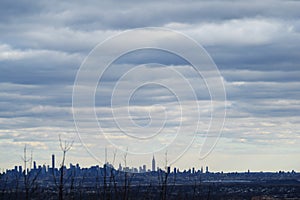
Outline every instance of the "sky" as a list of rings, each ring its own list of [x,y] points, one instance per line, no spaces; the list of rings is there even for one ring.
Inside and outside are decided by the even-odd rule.
[[[0,7],[0,168],[5,169],[22,164],[22,154],[25,143],[38,164],[50,164],[52,153],[57,154],[57,165],[61,155],[58,136],[67,141],[75,141],[67,156],[67,163],[79,163],[83,166],[102,165],[105,158],[104,152],[106,147],[108,156],[106,161],[123,164],[126,156],[128,166],[138,166],[145,163],[149,169],[152,156],[156,156],[158,165],[163,166],[165,161],[177,160],[172,165],[182,169],[194,167],[208,166],[213,171],[259,171],[300,170],[300,12],[300,2],[291,0],[239,1],[240,0],[222,1],[117,1],[18,1],[2,0]],[[86,118],[85,130],[79,133],[81,140],[79,139],[73,117],[72,96],[77,74],[85,60],[95,46],[109,38],[124,31],[145,27],[158,27],[179,32],[191,38],[202,46],[214,62],[220,73],[218,77],[211,75],[207,81],[222,80],[226,91],[226,118],[222,133],[210,154],[202,159],[198,158],[204,136],[208,127],[211,111],[223,109],[224,102],[215,101],[213,110],[210,106],[211,100],[204,81],[186,61],[171,53],[149,49],[129,53],[116,60],[104,74],[95,91],[95,105],[96,117],[101,127],[101,131],[88,125],[90,118]],[[138,137],[149,137],[163,126],[164,131],[158,140],[147,145],[142,142],[132,143],[116,125],[115,120],[119,120],[120,125],[126,132]],[[194,134],[195,122],[199,113],[201,118],[197,133],[201,136],[188,151],[184,150]],[[186,91],[184,79],[189,81],[196,97]],[[113,108],[110,101],[113,89],[117,89],[117,97]],[[128,91],[135,84],[140,84],[138,89],[128,97]],[[182,48],[186,45],[177,41],[175,46]],[[138,38],[131,38],[130,42],[118,43],[124,46]],[[89,113],[91,108],[87,107],[79,111]],[[136,157],[135,153],[144,151],[145,155]],[[164,148],[164,144],[171,144],[171,149]],[[195,103],[200,107],[200,111],[195,110]],[[156,84],[141,85],[147,81]],[[130,123],[124,115],[130,114]],[[130,146],[128,155],[123,151]],[[165,87],[157,83],[170,84]],[[178,94],[182,97],[180,101],[176,98]],[[176,135],[178,127],[183,129]],[[170,41],[166,34],[165,42]],[[183,157],[176,159],[183,152]],[[222,125],[222,117],[218,121]],[[116,155],[115,162],[112,155]]]

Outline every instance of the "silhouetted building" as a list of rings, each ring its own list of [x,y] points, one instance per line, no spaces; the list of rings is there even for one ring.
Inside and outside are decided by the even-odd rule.
[[[55,167],[55,156],[56,155],[52,154],[52,168],[54,171]]]
[[[36,161],[33,162],[34,168],[35,171],[37,169],[36,162]]]
[[[153,154],[152,165],[152,171],[156,171],[155,168],[156,170],[156,165],[154,156]]]

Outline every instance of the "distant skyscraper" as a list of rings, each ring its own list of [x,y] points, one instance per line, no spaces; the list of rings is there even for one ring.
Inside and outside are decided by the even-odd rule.
[[[33,162],[34,168],[35,171],[37,169],[36,162],[36,161]]]
[[[209,173],[209,169],[207,165],[206,168],[206,173]]]
[[[55,167],[55,156],[56,155],[52,154],[52,167],[53,171]]]
[[[156,171],[156,165],[154,156],[153,154],[152,165],[152,171]]]

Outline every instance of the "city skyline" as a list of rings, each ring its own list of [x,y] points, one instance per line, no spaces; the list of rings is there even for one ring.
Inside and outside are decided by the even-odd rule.
[[[15,165],[14,168],[8,169],[2,169],[2,173],[6,173],[12,170],[12,169],[20,173],[23,173],[24,171],[29,172],[32,170],[42,169],[47,171],[48,172],[52,172],[50,171],[54,169],[58,171],[61,165],[59,159],[57,162],[56,159],[55,154],[51,154],[51,163],[46,163],[40,164],[35,160],[30,159],[30,161],[28,161],[27,165],[29,164],[26,169],[21,165]],[[166,166],[159,167],[158,165],[156,168],[155,159],[154,155],[151,161],[151,167],[150,165],[148,169],[146,164],[144,164],[140,166],[124,166],[123,167],[121,163],[119,163],[115,166],[114,167],[111,163],[107,162],[101,166],[98,165],[85,167],[87,168],[91,168],[96,166],[104,168],[102,167],[106,166],[111,167],[116,170],[121,171],[133,173],[137,173],[156,172],[160,170],[167,171],[168,171],[167,169],[171,167],[169,166],[168,165],[166,170]],[[196,171],[194,170],[199,171],[204,174],[203,167],[202,165],[199,169],[192,167],[188,169],[180,169],[175,166],[173,166],[173,170],[169,170],[169,174],[171,172],[175,173],[176,172],[180,172],[190,171],[194,173]],[[68,165],[66,164],[63,166],[67,169],[71,169],[74,165],[75,166],[80,169],[80,164],[78,163],[69,163]],[[206,166],[205,169],[205,173],[209,173],[208,166]]]
[[[70,196],[74,197],[78,194],[82,198],[90,198],[97,199],[109,196],[109,199],[117,199],[119,195],[132,197],[136,199],[142,195],[142,200],[146,196],[150,196],[158,198],[166,198],[175,197],[174,200],[183,195],[187,198],[214,196],[219,197],[234,197],[240,199],[247,197],[258,197],[258,195],[280,198],[295,197],[299,196],[299,183],[300,174],[293,170],[286,172],[282,171],[274,172],[252,172],[249,170],[246,172],[210,172],[207,165],[205,171],[194,168],[186,170],[172,169],[168,167],[165,169],[150,170],[146,171],[146,166],[135,168],[123,167],[119,166],[120,169],[114,169],[108,162],[102,166],[91,166],[87,168],[83,168],[78,164],[67,167],[62,164],[59,168],[55,168],[55,156],[51,155],[52,167],[43,165],[36,165],[36,161],[33,161],[33,168],[27,169],[20,166],[15,166],[14,169],[9,169],[0,174],[1,181],[0,182],[1,194],[4,199],[10,198],[13,196],[18,200],[20,195],[26,199],[34,197],[40,197],[41,193],[48,198],[52,197],[62,199]],[[24,166],[31,163],[31,159],[24,161]],[[153,167],[156,159],[152,158]]]
[[[116,170],[124,172],[137,173],[156,172],[161,170],[169,173],[182,172],[188,172],[193,174],[197,172],[204,173],[263,173],[298,173],[297,170],[292,169],[290,170],[265,171],[261,170],[257,170],[257,171],[249,169],[242,171],[237,170],[227,171],[221,170],[219,171],[209,170],[209,166],[201,165],[200,162],[198,166],[191,166],[188,168],[180,168],[177,166],[156,166],[155,156],[153,156],[150,162],[149,160],[149,166],[145,163],[139,166],[124,166],[124,163],[117,163],[113,164],[108,162],[102,164],[102,165],[98,164],[87,166],[80,166],[80,162],[74,163],[65,163],[64,167],[67,169],[72,169],[72,167],[76,166],[76,168],[89,169],[95,167],[102,167],[107,166]],[[49,163],[39,163],[38,161],[31,158],[27,161],[27,165],[26,172],[31,172],[29,171],[34,170],[41,169],[46,170],[46,172],[51,172],[52,169],[59,170],[61,165],[60,156],[57,160],[55,154],[52,154],[50,160],[49,158]],[[20,161],[20,165],[15,165],[10,168],[0,168],[0,173],[6,173],[14,170],[20,173],[25,171],[24,164],[24,159],[22,164]]]

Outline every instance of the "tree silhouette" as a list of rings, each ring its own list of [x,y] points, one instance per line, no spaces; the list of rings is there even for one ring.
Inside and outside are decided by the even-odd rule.
[[[64,187],[65,183],[64,176],[65,161],[67,152],[72,148],[74,141],[73,139],[71,142],[67,142],[65,139],[64,143],[61,139],[61,137],[59,134],[59,138],[60,148],[62,152],[62,160],[60,165],[59,174],[59,183],[57,183],[56,177],[54,173],[54,168],[53,171],[53,175],[55,184],[58,189],[58,198],[59,200],[63,200],[64,196]]]
[[[30,199],[32,194],[38,189],[38,185],[36,183],[38,177],[41,171],[41,169],[40,169],[36,172],[37,171],[32,172],[31,170],[32,166],[32,150],[31,153],[30,158],[27,159],[27,145],[25,145],[24,149],[24,153],[22,159],[24,164],[23,176],[24,181],[25,197],[26,200]],[[29,162],[29,169],[27,168],[28,164]]]

